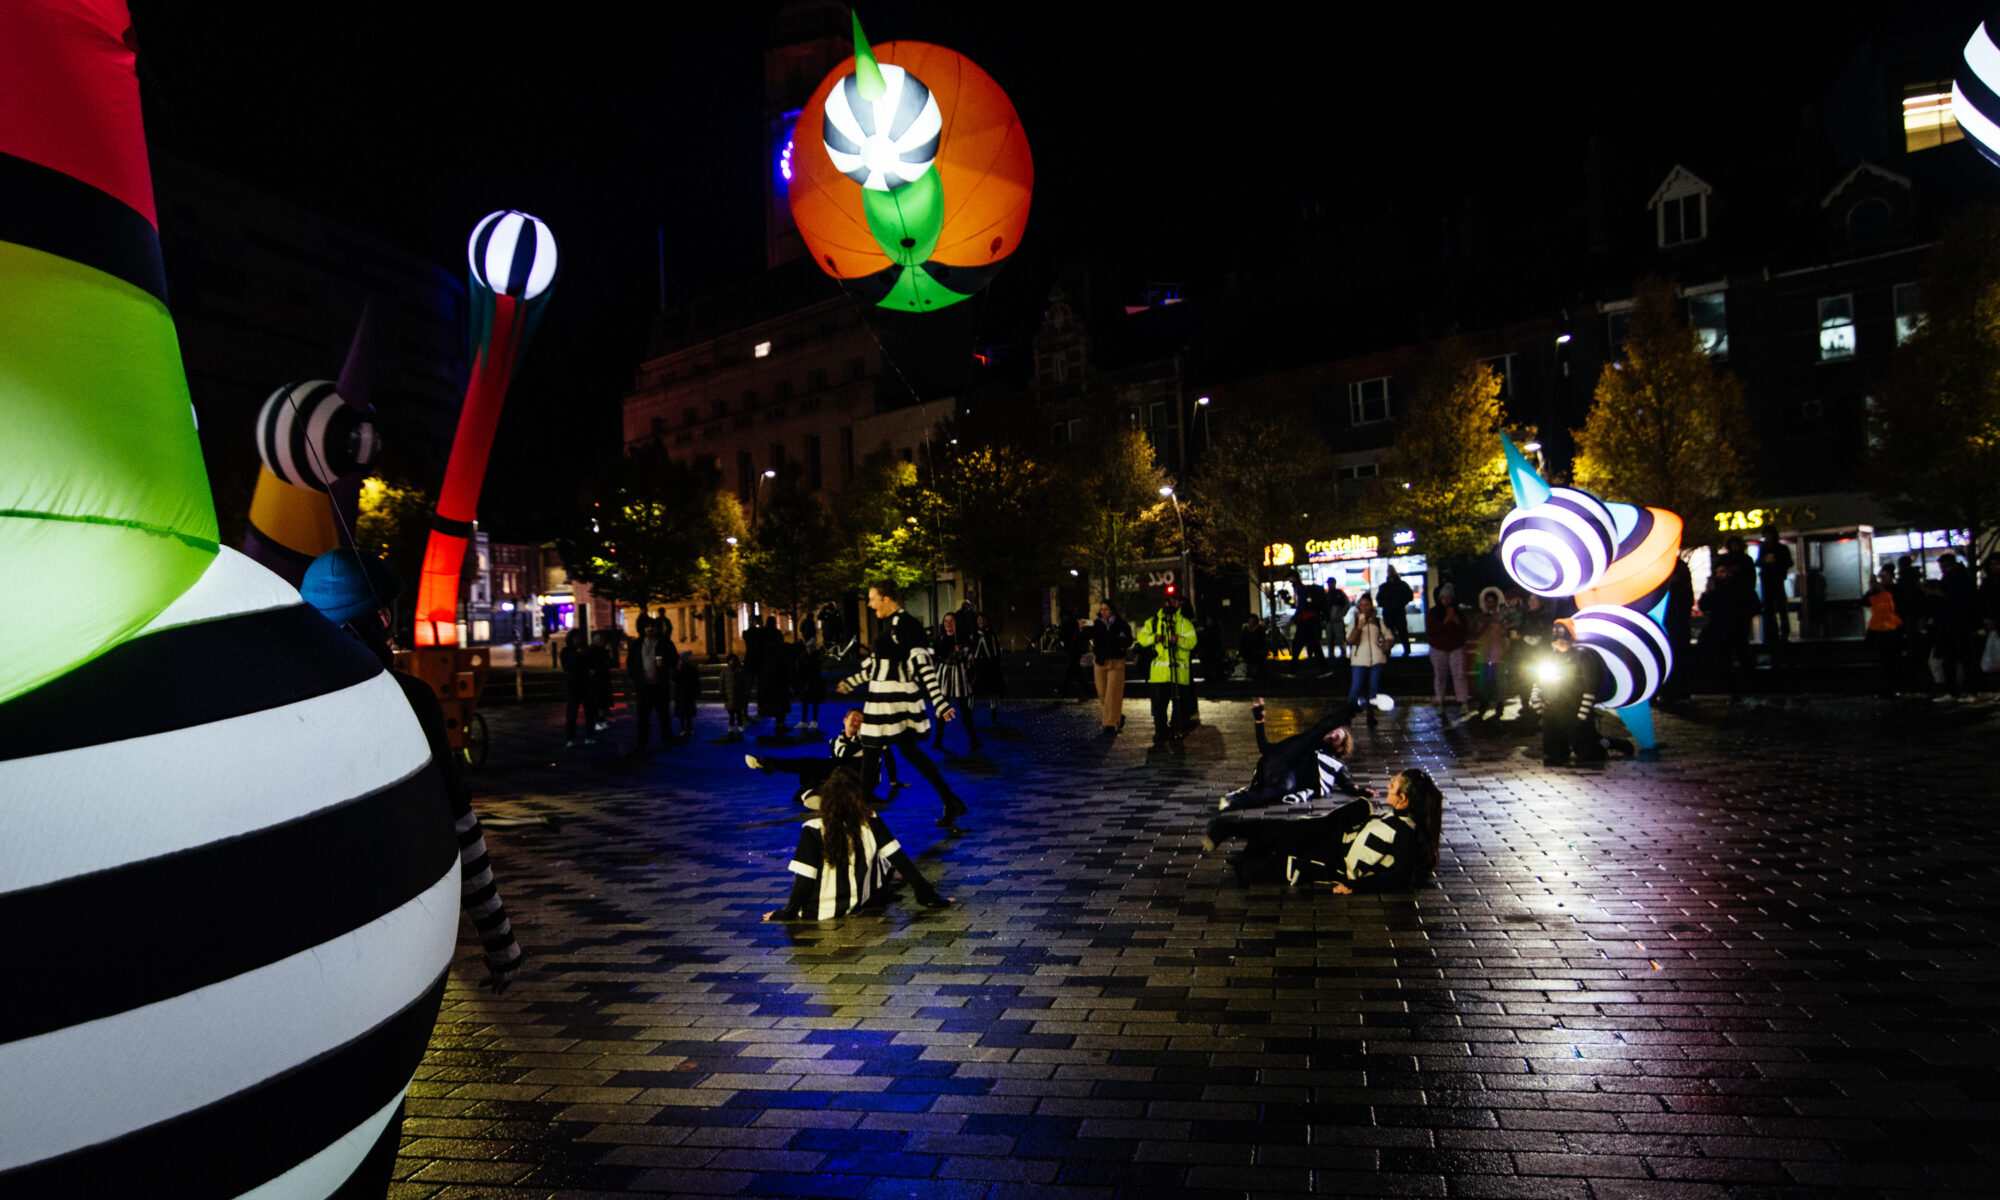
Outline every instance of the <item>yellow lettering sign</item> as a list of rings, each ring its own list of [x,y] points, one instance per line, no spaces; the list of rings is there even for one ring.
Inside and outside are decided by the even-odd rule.
[[[1379,537],[1372,535],[1353,535],[1332,539],[1308,541],[1305,545],[1308,559],[1317,562],[1348,558],[1375,556],[1379,546]]]

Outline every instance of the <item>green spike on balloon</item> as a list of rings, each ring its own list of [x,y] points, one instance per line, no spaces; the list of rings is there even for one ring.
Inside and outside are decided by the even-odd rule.
[[[1501,437],[1506,457],[1510,482],[1517,507],[1526,508],[1547,502],[1551,493],[1550,487],[1529,463],[1510,437],[1503,432]]]
[[[864,33],[857,13],[851,13],[855,50],[857,87],[861,98],[871,102],[879,99],[887,92],[886,83]]]

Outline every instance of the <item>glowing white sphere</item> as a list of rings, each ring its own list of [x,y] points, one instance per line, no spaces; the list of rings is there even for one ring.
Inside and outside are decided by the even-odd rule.
[[[880,64],[885,87],[883,94],[871,102],[861,96],[858,76],[849,75],[833,88],[825,103],[823,138],[827,153],[837,169],[869,190],[890,191],[920,178],[936,159],[941,138],[942,114],[935,97],[921,81],[894,64]]]
[[[1674,663],[1672,645],[1663,628],[1646,615],[1622,606],[1600,605],[1582,608],[1572,619],[1578,645],[1597,652],[1612,686],[1598,700],[1604,707],[1620,708],[1644,702],[1657,693]]]
[[[532,301],[546,291],[555,277],[558,260],[556,242],[546,223],[528,214],[511,209],[490,213],[476,225],[468,244],[468,259],[472,275],[479,284],[493,292]]]
[[[1547,597],[1568,596],[1594,585],[1612,561],[1617,540],[1614,516],[1599,498],[1578,489],[1552,488],[1547,502],[1515,509],[1504,519],[1501,531],[1501,559],[1509,575],[1526,590]]]

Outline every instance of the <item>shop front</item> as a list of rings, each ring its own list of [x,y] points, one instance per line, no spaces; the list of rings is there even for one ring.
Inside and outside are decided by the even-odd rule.
[[[1267,619],[1279,623],[1290,621],[1302,590],[1314,586],[1343,592],[1351,603],[1363,593],[1373,596],[1394,570],[1410,588],[1412,597],[1405,610],[1413,640],[1422,641],[1428,582],[1428,563],[1412,531],[1398,531],[1385,538],[1375,534],[1350,534],[1306,541],[1301,548],[1283,542],[1266,548],[1266,561],[1273,575],[1297,577],[1268,585],[1260,592],[1261,610]]]

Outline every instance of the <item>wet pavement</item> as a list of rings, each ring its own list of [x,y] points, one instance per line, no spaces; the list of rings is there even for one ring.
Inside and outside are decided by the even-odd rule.
[[[492,710],[492,760],[478,782],[496,870],[532,966],[502,998],[479,990],[477,943],[463,938],[441,1021],[411,1097],[395,1198],[745,1194],[884,1198],[1336,1195],[1644,1198],[1994,1195],[2000,1188],[2000,724],[1989,707],[1799,698],[1660,717],[1660,761],[1548,769],[1512,729],[1443,728],[1429,706],[1404,707],[1357,732],[1356,774],[1379,789],[1400,766],[1427,766],[1446,791],[1443,857],[1437,880],[1414,893],[1354,897],[1238,881],[1225,852],[1201,853],[1201,829],[1221,792],[1245,782],[1255,757],[1247,704],[1219,701],[1179,749],[1150,749],[1138,700],[1125,737],[1097,738],[1094,704],[1015,703],[979,757],[946,760],[975,812],[959,838],[933,828],[938,804],[914,773],[886,819],[957,908],[929,913],[903,897],[884,913],[788,927],[759,920],[784,899],[798,816],[782,781],[744,768],[742,754],[780,744],[718,744],[712,708],[696,742],[633,758],[626,724],[564,761],[554,705]],[[1273,705],[1274,733],[1312,712]]]

